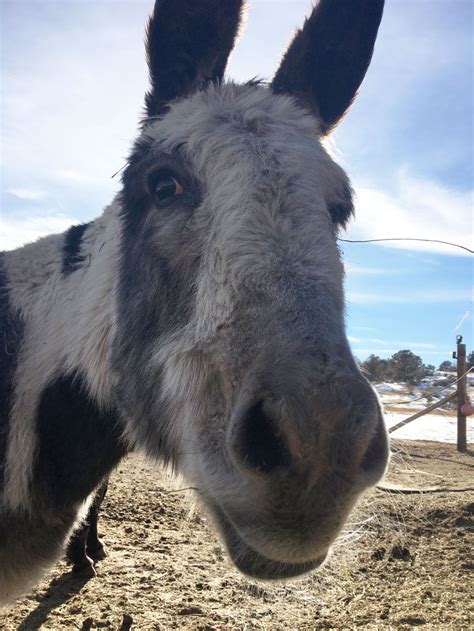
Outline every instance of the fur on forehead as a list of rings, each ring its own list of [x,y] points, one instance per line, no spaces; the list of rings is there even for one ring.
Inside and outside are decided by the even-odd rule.
[[[271,131],[291,130],[315,140],[320,136],[320,128],[317,120],[296,104],[292,97],[276,95],[261,85],[249,84],[239,85],[230,82],[225,84],[212,84],[205,90],[198,91],[188,98],[176,101],[164,116],[145,128],[142,136],[159,141],[164,150],[171,151],[185,144],[189,153],[196,154],[203,141],[214,141],[218,144],[224,139],[217,131],[225,129],[227,138],[231,129],[233,140],[246,131],[259,136],[266,136]]]
[[[274,147],[280,148],[282,154],[296,154],[301,165],[309,158],[309,164],[317,164],[319,184],[331,210],[334,206],[337,223],[344,224],[353,211],[352,192],[348,178],[342,168],[334,162],[322,143],[324,139],[318,119],[299,105],[293,97],[285,95],[277,95],[263,85],[252,83],[241,85],[228,82],[223,84],[215,84],[184,99],[174,102],[166,114],[146,127],[138,142],[145,141],[145,146],[152,147],[156,145],[161,151],[172,153],[178,150],[191,160],[193,168],[204,176],[211,169],[215,172],[216,157],[223,151],[235,152],[236,158],[240,147],[245,153],[253,146],[248,137],[260,138],[259,151],[265,145],[268,152]]]

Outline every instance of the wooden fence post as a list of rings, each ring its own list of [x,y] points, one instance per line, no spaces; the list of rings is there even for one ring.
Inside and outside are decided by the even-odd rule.
[[[466,387],[467,383],[466,368],[466,345],[462,341],[462,335],[456,336],[457,348],[456,354],[457,364],[457,450],[461,452],[467,452],[466,416],[462,413],[461,408],[466,401]]]

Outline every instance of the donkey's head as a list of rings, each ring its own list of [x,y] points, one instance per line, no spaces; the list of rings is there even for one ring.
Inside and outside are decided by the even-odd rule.
[[[380,479],[387,462],[387,441],[377,397],[359,371],[349,349],[344,328],[343,271],[335,236],[353,212],[349,180],[326,152],[321,140],[337,123],[351,103],[369,65],[384,0],[320,1],[291,45],[269,87],[253,82],[243,85],[222,82],[225,65],[237,32],[242,2],[238,0],[158,0],[149,24],[147,46],[152,88],[146,98],[147,115],[123,177],[122,207],[123,243],[115,356],[118,395],[130,442],[172,462],[198,488],[225,541],[231,557],[241,570],[256,577],[275,578],[297,575],[321,564],[360,492]]]

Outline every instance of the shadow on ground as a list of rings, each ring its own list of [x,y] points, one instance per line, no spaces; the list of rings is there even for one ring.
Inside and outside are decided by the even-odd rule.
[[[91,576],[81,576],[70,571],[65,573],[51,582],[47,590],[41,597],[41,601],[38,605],[21,623],[18,628],[18,631],[34,631],[40,629],[45,622],[52,611],[58,608],[69,600],[80,591],[85,584],[90,580]]]

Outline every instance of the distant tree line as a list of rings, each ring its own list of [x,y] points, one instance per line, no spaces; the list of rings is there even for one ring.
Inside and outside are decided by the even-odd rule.
[[[445,360],[440,364],[439,369],[441,371],[452,372],[456,372],[456,363],[450,360]],[[474,368],[474,351],[471,351],[468,355],[466,359],[466,365],[467,369]]]
[[[421,381],[424,377],[432,375],[435,370],[435,366],[429,364],[425,365],[420,357],[409,350],[400,350],[391,357],[387,359],[383,359],[373,354],[360,364],[362,370],[366,377],[372,382],[405,382],[413,385]],[[438,370],[449,372],[456,372],[456,365],[452,361],[446,360],[440,364]],[[467,368],[474,367],[474,350],[467,356]]]
[[[425,365],[420,357],[411,351],[407,350],[397,352],[388,359],[383,359],[377,355],[371,355],[364,361],[359,363],[362,371],[369,381],[375,382],[386,381],[403,381],[413,385],[420,382],[424,378],[433,374],[436,368],[430,364]],[[450,360],[446,360],[440,364],[438,369],[447,372],[456,372],[456,364]],[[474,350],[467,357],[467,368],[474,367]]]
[[[373,354],[361,363],[361,368],[366,377],[372,382],[390,381],[395,382],[405,382],[409,384],[415,384],[425,377],[433,374],[435,370],[435,366],[431,365],[425,365],[420,357],[409,350],[400,350],[391,357],[387,359],[383,359]]]

